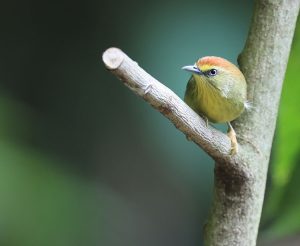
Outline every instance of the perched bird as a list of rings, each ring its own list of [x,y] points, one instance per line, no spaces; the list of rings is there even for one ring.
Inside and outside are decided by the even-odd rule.
[[[244,109],[248,107],[246,94],[247,86],[244,76],[240,70],[235,65],[223,58],[211,56],[207,56],[199,59],[194,65],[188,66],[184,66],[183,69],[192,73],[192,75],[188,82],[186,89],[184,100],[196,113],[205,118],[207,125],[209,121],[213,123],[223,123],[227,122],[228,126],[228,135],[231,140],[231,155],[237,154],[238,148],[235,131],[229,122],[239,117],[244,110]]]

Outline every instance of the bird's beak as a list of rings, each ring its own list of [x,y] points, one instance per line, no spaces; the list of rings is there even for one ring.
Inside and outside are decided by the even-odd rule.
[[[190,66],[186,66],[182,67],[182,69],[188,71],[199,75],[203,74],[201,70],[195,65],[188,65]]]

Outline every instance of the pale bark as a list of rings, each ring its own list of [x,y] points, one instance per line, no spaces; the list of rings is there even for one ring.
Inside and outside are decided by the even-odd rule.
[[[264,195],[268,164],[270,155],[281,91],[283,81],[300,4],[300,0],[257,0],[255,4],[254,15],[245,47],[239,59],[239,63],[248,83],[248,99],[253,103],[253,109],[244,113],[240,118],[233,123],[239,142],[239,155],[230,156],[230,141],[226,135],[211,127],[206,127],[205,121],[186,105],[175,93],[152,77],[120,50],[116,48],[111,48],[104,52],[103,59],[105,66],[131,89],[163,114],[180,130],[190,139],[205,150],[216,162],[215,171],[214,199],[210,217],[205,229],[205,245],[226,245],[230,246],[255,245],[256,241]]]

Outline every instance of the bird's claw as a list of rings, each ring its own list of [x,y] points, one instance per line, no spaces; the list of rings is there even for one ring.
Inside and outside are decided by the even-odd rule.
[[[237,154],[238,152],[238,146],[237,142],[232,141],[232,140],[231,138],[231,142],[230,155],[232,156]]]
[[[232,156],[237,154],[238,152],[238,144],[235,131],[234,130],[230,124],[229,122],[229,129],[227,134],[231,141],[230,155]]]
[[[209,125],[209,121],[207,117],[203,115],[201,115],[205,122],[206,127],[210,126]]]

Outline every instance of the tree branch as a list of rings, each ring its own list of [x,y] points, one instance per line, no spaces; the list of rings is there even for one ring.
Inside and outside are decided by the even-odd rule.
[[[168,118],[172,123],[190,139],[202,148],[216,161],[235,164],[238,158],[229,155],[231,146],[229,138],[225,134],[210,126],[206,127],[206,122],[186,104],[172,91],[150,75],[118,48],[108,48],[103,54],[103,61],[107,69],[111,71],[115,75],[124,82],[124,84]]]

